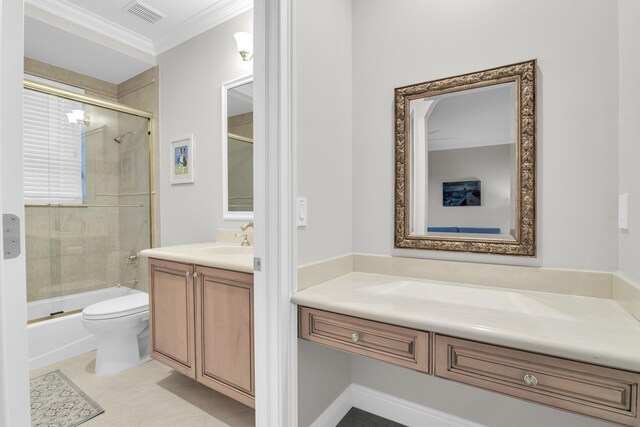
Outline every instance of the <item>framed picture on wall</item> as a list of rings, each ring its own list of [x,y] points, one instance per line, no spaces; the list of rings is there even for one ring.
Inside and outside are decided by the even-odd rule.
[[[170,170],[171,184],[185,184],[194,182],[194,160],[193,139],[193,135],[171,141],[170,146],[171,151],[170,160],[171,161]]]

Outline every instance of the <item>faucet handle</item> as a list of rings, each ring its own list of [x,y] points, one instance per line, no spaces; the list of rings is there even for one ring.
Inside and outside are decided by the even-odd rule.
[[[247,233],[246,232],[244,233],[236,233],[235,236],[238,237],[242,237],[243,239],[241,243],[241,246],[251,246],[250,242],[249,242]]]

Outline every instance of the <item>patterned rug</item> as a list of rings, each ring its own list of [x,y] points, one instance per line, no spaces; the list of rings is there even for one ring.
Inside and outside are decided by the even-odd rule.
[[[31,379],[30,383],[32,427],[75,427],[104,412],[102,408],[82,391],[59,370]]]

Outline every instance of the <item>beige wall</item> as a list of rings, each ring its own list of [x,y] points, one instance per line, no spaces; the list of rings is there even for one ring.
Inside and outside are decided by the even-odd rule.
[[[118,147],[120,157],[128,156],[133,159],[135,173],[133,182],[120,182],[120,194],[118,204],[145,204],[146,209],[120,208],[120,245],[123,257],[138,253],[151,245],[150,238],[151,223],[153,222],[154,243],[160,242],[160,213],[159,170],[160,166],[157,154],[159,149],[159,67],[156,66],[118,85],[118,102],[139,109],[153,113],[155,117],[151,121],[152,132],[151,137],[151,153],[149,149],[147,130],[148,121],[120,113],[120,133],[134,130],[136,134],[125,138]],[[138,279],[137,289],[148,291],[147,274],[147,266],[143,263],[132,265],[120,263],[120,274],[123,281]],[[148,207],[149,199],[146,194],[149,190],[150,169],[149,155],[153,156],[153,190],[156,195],[152,195],[153,211],[153,218],[150,218]]]
[[[118,90],[117,86],[111,83],[72,71],[29,58],[24,58],[24,71],[28,74],[56,81],[69,85],[85,89],[87,95],[111,101],[116,101],[118,96]]]

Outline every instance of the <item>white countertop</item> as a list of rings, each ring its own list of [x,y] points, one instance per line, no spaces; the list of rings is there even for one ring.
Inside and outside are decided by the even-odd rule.
[[[640,323],[612,299],[608,299],[450,283],[365,273],[354,272],[301,291],[293,296],[292,302],[296,304],[401,326],[566,358],[640,372]]]
[[[140,255],[149,258],[154,258],[211,267],[248,273],[254,274],[253,265],[253,251],[249,248],[247,249],[248,253],[232,253],[228,254],[212,253],[210,249],[215,248],[242,248],[238,243],[214,242],[203,243],[164,247],[148,249],[141,251]]]

